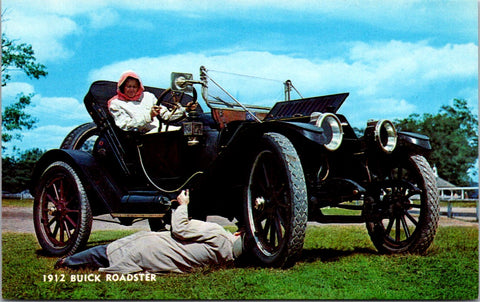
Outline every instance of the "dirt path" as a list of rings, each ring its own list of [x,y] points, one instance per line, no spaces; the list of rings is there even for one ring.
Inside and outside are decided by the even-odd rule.
[[[6,207],[2,207],[2,217],[1,222],[2,231],[18,232],[25,233],[34,233],[33,216],[32,208],[28,207],[17,207],[10,206]],[[92,231],[101,230],[119,230],[123,229],[128,230],[150,230],[147,219],[135,223],[131,226],[125,226],[117,223],[107,222],[103,220],[112,221],[117,221],[107,214],[108,215],[95,216],[92,226]],[[222,225],[234,225],[229,220],[222,217],[212,216],[207,219]]]
[[[15,207],[10,206],[6,207],[2,207],[2,231],[18,232],[25,233],[34,233],[33,218],[32,208],[28,207]],[[110,215],[103,215],[95,218],[92,228],[93,231],[100,230],[118,229],[139,230],[149,230],[148,222],[145,220],[134,223],[132,226],[123,226],[117,223],[104,222],[103,220],[113,221]],[[475,222],[473,217],[462,217],[448,218],[445,216],[440,216],[440,226],[478,226],[478,222]],[[210,216],[207,220],[224,225],[235,225],[231,222],[223,217],[214,216]],[[311,221],[310,225],[323,225]],[[475,209],[473,208],[467,210],[474,213]],[[454,213],[455,213],[461,210],[454,208]]]

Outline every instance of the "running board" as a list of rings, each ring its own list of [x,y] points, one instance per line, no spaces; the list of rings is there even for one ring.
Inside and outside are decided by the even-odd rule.
[[[125,217],[134,218],[162,218],[166,215],[165,214],[157,213],[159,214],[145,213],[111,213],[110,215],[114,218],[121,218]]]

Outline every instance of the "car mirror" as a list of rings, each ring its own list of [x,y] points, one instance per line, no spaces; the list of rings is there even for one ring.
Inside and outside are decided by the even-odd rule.
[[[171,75],[171,89],[175,91],[179,91],[190,92],[193,90],[193,85],[192,87],[193,81],[193,75],[189,73],[182,73],[172,72]]]

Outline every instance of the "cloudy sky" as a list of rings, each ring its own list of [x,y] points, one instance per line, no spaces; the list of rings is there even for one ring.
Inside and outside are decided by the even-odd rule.
[[[213,0],[138,1],[110,0],[79,1],[43,0],[3,0],[2,5],[3,15],[2,30],[9,38],[33,45],[38,62],[47,66],[48,76],[39,80],[30,80],[16,70],[10,70],[13,79],[2,90],[2,108],[12,102],[18,93],[35,93],[34,105],[27,111],[39,120],[35,129],[24,133],[23,141],[6,144],[8,154],[14,145],[23,150],[38,147],[44,149],[57,148],[67,133],[77,126],[91,120],[83,105],[83,97],[94,80],[117,80],[123,70],[134,69],[142,78],[145,85],[168,88],[171,71],[191,72],[197,80],[199,67],[203,65],[212,70],[255,76],[255,82],[231,81],[232,75],[220,72],[211,72],[219,83],[225,82],[240,101],[271,106],[283,96],[282,81],[290,79],[304,97],[345,92],[351,93],[341,110],[355,127],[363,127],[369,118],[403,118],[412,113],[437,113],[441,106],[451,104],[454,98],[466,99],[473,111],[478,112],[478,46],[477,1],[473,0],[412,0],[400,1],[346,0],[310,1],[258,0],[235,1]]]

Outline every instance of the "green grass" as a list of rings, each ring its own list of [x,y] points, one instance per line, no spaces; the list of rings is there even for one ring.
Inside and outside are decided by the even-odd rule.
[[[170,274],[157,277],[155,282],[100,282],[73,283],[69,281],[71,275],[86,273],[100,274],[94,271],[53,270],[54,258],[43,256],[33,234],[3,233],[3,299],[53,300],[84,299],[112,299],[116,300],[131,299],[196,299],[200,300],[209,299],[266,299],[283,300],[302,299],[407,300],[475,300],[478,296],[478,229],[474,227],[440,227],[433,245],[427,255],[399,255],[389,256],[377,254],[363,226],[324,226],[308,228],[302,257],[293,268],[287,270],[252,267],[207,267],[188,274]],[[131,231],[99,231],[92,234],[89,245],[101,244],[128,235]],[[43,274],[64,274],[67,282],[43,282]],[[105,274],[100,277],[105,281]]]
[[[476,201],[460,201],[456,200],[458,201],[452,201],[451,203],[452,207],[458,207],[475,208],[476,206]],[[439,203],[441,207],[446,207],[448,206],[448,202],[446,201],[440,201],[440,203]]]
[[[2,207],[7,206],[7,207],[11,206],[20,207],[33,207],[33,200],[31,199],[2,199]]]

